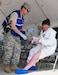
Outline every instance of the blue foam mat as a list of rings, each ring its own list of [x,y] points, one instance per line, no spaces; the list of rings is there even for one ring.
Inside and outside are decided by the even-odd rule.
[[[15,72],[17,74],[24,74],[28,73],[28,70],[16,69]]]
[[[36,66],[33,66],[27,70],[32,70],[33,71],[37,70]]]

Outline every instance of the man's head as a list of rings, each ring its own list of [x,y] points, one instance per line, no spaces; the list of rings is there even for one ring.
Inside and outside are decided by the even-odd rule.
[[[30,12],[31,7],[27,2],[23,2],[25,3],[21,6],[21,10],[23,14],[24,15],[28,14],[29,10]]]
[[[50,20],[48,18],[42,22],[42,27],[43,31],[46,31],[50,26]]]

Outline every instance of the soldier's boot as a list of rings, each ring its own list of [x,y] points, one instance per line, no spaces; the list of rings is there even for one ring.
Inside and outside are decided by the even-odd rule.
[[[11,70],[14,71],[19,68],[18,67],[17,65],[16,65],[11,65]]]
[[[7,73],[11,73],[12,72],[10,66],[8,65],[4,65],[4,71]]]

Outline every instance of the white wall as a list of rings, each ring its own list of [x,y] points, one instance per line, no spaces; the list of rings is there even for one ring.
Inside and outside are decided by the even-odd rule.
[[[55,21],[51,21],[51,26],[54,27],[58,27],[58,21],[57,20]]]

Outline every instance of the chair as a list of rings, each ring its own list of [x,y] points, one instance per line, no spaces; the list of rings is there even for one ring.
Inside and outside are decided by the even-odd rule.
[[[57,47],[55,53],[56,58],[53,66],[53,71],[55,71],[56,64],[58,59],[58,38],[57,40]]]

